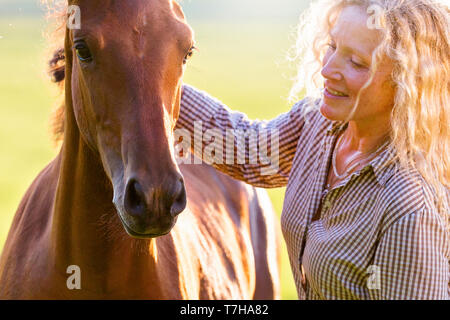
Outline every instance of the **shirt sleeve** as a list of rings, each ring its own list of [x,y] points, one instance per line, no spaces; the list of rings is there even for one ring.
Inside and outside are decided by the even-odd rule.
[[[187,147],[195,156],[219,170],[237,179],[258,187],[270,188],[286,186],[298,142],[304,125],[304,117],[302,113],[303,101],[295,104],[291,110],[270,121],[249,120],[245,114],[232,111],[226,106],[206,93],[184,84],[182,94],[180,112],[175,131],[175,138],[183,148]]]
[[[389,227],[383,235],[376,252],[374,264],[379,273],[372,276],[379,276],[379,288],[371,288],[372,299],[419,300],[426,300],[449,299],[449,282],[450,278],[449,261],[449,235],[444,221],[437,213],[424,209],[424,210],[406,215],[395,222]]]

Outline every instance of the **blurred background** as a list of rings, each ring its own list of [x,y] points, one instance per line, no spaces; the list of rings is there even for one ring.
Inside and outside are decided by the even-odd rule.
[[[295,40],[295,28],[299,15],[309,4],[310,0],[185,0],[181,3],[189,23],[195,31],[198,50],[189,62],[184,81],[208,92],[235,110],[246,113],[250,119],[270,119],[290,109],[287,99],[295,70],[287,61],[287,53]],[[58,101],[58,92],[46,74],[48,56],[46,52],[48,44],[44,36],[46,25],[43,9],[37,0],[0,0],[0,197],[0,251],[3,246],[16,209],[25,191],[42,168],[54,158],[58,150],[52,139],[49,123],[50,116]],[[298,299],[285,247],[283,242],[282,299]],[[281,215],[284,192],[284,188],[268,190],[275,209]]]

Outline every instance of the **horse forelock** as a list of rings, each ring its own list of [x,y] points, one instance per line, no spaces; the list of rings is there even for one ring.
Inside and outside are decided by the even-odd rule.
[[[56,83],[60,89],[61,95],[64,95],[65,66],[64,43],[66,24],[67,0],[41,0],[40,3],[44,7],[46,20],[48,24],[47,31],[45,36],[47,41],[47,50],[51,58],[48,62],[48,73],[52,82]],[[50,123],[54,141],[58,142],[62,139],[64,131],[64,111],[65,107],[62,101],[54,111],[50,119]]]

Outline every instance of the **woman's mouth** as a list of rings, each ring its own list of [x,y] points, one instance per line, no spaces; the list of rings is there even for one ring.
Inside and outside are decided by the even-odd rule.
[[[328,97],[329,98],[346,98],[349,96],[341,92],[337,91],[334,90],[329,88],[325,88],[324,91],[324,95]]]

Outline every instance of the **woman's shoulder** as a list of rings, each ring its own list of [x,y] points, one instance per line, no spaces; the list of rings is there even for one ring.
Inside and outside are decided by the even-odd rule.
[[[439,212],[436,205],[436,201],[437,197],[435,192],[431,186],[415,168],[405,168],[397,164],[395,173],[392,176],[386,183],[381,193],[381,200],[384,204],[383,229],[387,229],[393,224],[403,219],[411,218],[418,215],[426,215],[433,218],[437,221],[444,222],[444,216],[449,213]]]

